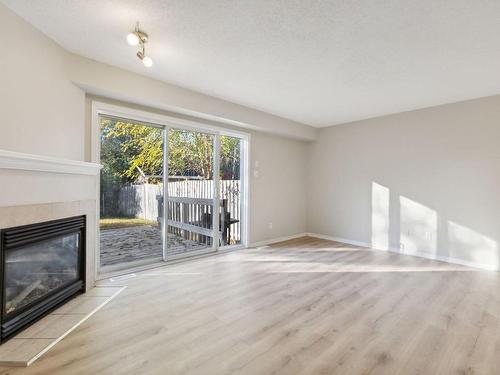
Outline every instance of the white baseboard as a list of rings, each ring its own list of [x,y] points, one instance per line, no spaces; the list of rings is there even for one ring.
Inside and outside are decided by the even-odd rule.
[[[305,235],[312,237],[339,242],[351,245],[364,247],[375,250],[380,251],[387,251],[398,254],[403,255],[416,256],[416,257],[440,261],[452,264],[455,264],[482,269],[498,271],[500,267],[493,265],[473,262],[457,258],[444,256],[436,255],[425,253],[406,253],[396,248],[381,249],[374,247],[369,243],[347,239],[343,238],[320,234],[314,233],[305,233]]]
[[[499,270],[498,266],[469,261],[457,258],[444,256],[436,255],[425,253],[405,253],[398,249],[394,248],[390,248],[386,251],[403,255],[415,256],[418,257],[423,258],[440,261],[452,264],[456,264],[471,267],[488,270],[498,271]]]
[[[294,235],[275,238],[256,242],[252,243],[250,243],[248,247],[250,248],[255,247],[259,247],[269,245],[275,243],[281,242],[298,238],[307,236],[309,234],[305,233],[299,233]]]
[[[337,237],[326,235],[315,233],[305,233],[306,236],[333,241],[338,242],[339,242],[351,245],[364,247],[371,248],[371,244],[359,241],[356,241],[348,239]]]

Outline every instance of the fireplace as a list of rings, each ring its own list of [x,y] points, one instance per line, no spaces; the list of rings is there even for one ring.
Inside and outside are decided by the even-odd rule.
[[[1,313],[0,343],[11,337],[20,330],[31,324],[72,297],[84,291],[85,275],[85,231],[86,219],[84,215],[70,218],[0,230]]]

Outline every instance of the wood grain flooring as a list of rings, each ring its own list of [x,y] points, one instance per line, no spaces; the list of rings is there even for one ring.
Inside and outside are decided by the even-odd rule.
[[[332,374],[500,374],[500,273],[481,270],[408,256],[372,250],[306,237],[263,248],[243,250],[149,270],[121,282],[129,287],[33,365],[25,369],[2,368],[0,374]]]

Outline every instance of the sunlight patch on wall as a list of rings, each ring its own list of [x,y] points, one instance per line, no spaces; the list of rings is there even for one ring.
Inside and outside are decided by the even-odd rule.
[[[384,250],[389,250],[389,237],[390,219],[389,215],[390,195],[390,191],[388,188],[374,182],[372,182],[372,234],[371,243],[373,248]]]
[[[448,221],[448,231],[449,253],[449,257],[460,259],[479,264],[492,269],[498,269],[499,263],[499,247],[496,241],[474,230],[451,221]]]
[[[437,229],[438,217],[436,211],[426,206],[402,196],[400,198],[400,249],[402,253],[413,254],[417,253],[435,256],[437,249]]]

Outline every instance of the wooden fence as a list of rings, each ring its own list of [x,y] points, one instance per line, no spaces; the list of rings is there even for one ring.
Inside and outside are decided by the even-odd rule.
[[[157,222],[159,215],[159,208],[161,203],[158,199],[163,193],[163,184],[141,184],[124,186],[101,192],[101,217],[136,217]],[[170,198],[167,208],[169,224],[180,223],[200,223],[200,228],[210,228],[206,222],[207,215],[211,215],[211,207],[213,200],[213,180],[185,180],[185,181],[168,182],[168,194]],[[219,193],[221,200],[225,206],[225,210],[233,223],[228,228],[228,235],[232,243],[240,241],[241,216],[240,185],[240,180],[221,180]],[[179,235],[182,229],[178,226],[172,225],[172,229],[169,225],[169,232]],[[223,214],[222,222],[228,219]]]

